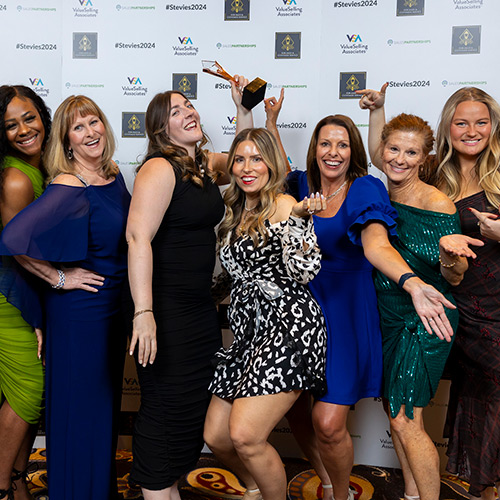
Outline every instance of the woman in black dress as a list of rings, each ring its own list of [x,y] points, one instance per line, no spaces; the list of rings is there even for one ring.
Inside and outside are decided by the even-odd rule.
[[[222,218],[224,211],[223,202],[215,181],[226,183],[226,155],[209,153],[201,148],[208,142],[201,127],[199,115],[190,101],[181,93],[169,91],[156,95],[147,108],[146,127],[149,140],[147,156],[140,168],[135,182],[127,230],[130,286],[135,308],[130,354],[137,348],[137,365],[141,391],[141,405],[135,427],[133,448],[134,462],[131,478],[141,486],[145,499],[180,500],[176,481],[195,466],[203,445],[203,425],[209,400],[207,388],[213,373],[210,361],[222,341],[214,304],[210,294],[215,255],[215,226]],[[241,90],[246,84],[246,79],[238,78],[239,85],[232,84],[232,93],[237,109],[238,127],[252,126],[252,114],[241,105]]]

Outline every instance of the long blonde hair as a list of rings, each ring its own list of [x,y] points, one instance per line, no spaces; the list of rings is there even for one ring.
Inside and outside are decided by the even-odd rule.
[[[228,234],[236,229],[241,220],[245,205],[246,195],[237,184],[232,174],[234,161],[237,148],[243,141],[250,141],[255,144],[269,172],[269,180],[259,193],[259,200],[254,211],[250,212],[247,218],[247,224],[246,232],[251,238],[255,247],[259,246],[259,234],[262,238],[264,246],[268,239],[268,233],[264,222],[271,217],[276,208],[276,201],[279,194],[283,192],[286,173],[285,163],[280,153],[275,139],[265,128],[254,128],[241,131],[235,138],[231,146],[228,156],[228,170],[231,176],[230,184],[224,195],[224,199],[226,206],[226,216],[218,231],[219,242],[224,243]]]
[[[68,153],[70,148],[69,144],[68,133],[78,114],[83,117],[90,115],[94,115],[98,117],[103,124],[105,129],[106,143],[103,152],[101,164],[102,174],[107,178],[117,175],[119,170],[116,165],[112,160],[115,149],[115,141],[111,127],[103,112],[92,99],[82,95],[74,95],[65,99],[59,106],[54,115],[51,132],[44,158],[49,181],[61,173],[74,174],[77,172],[74,158],[69,160]]]
[[[467,87],[457,90],[447,101],[443,109],[437,131],[436,145],[437,159],[439,164],[437,169],[436,182],[438,187],[454,201],[459,196],[462,188],[462,179],[458,156],[451,143],[450,127],[458,105],[463,102],[474,101],[485,104],[489,111],[491,123],[491,131],[488,144],[485,148],[477,157],[475,169],[479,184],[484,191],[490,204],[496,208],[500,206],[500,174],[499,170],[500,158],[500,105],[488,94],[482,90],[474,87]]]

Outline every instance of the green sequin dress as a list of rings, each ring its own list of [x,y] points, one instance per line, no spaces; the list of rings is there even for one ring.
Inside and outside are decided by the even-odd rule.
[[[378,271],[375,278],[383,341],[384,396],[388,399],[392,418],[398,414],[403,404],[408,418],[413,418],[413,406],[425,407],[433,396],[440,380],[452,343],[427,333],[414,308],[410,294],[400,290],[396,284]],[[419,209],[410,206],[392,202],[393,207],[398,211],[398,238],[393,245],[412,269],[421,279],[443,293],[448,300],[454,302],[450,292],[450,286],[441,274],[439,260],[439,240],[443,235],[461,233],[458,214],[447,214]],[[446,314],[455,332],[458,322],[458,311],[446,309]]]

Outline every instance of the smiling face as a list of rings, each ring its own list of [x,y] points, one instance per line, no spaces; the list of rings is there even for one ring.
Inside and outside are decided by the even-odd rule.
[[[480,154],[488,145],[492,127],[490,114],[488,108],[484,103],[475,101],[465,101],[458,104],[450,125],[450,134],[452,147],[458,154],[467,157],[474,157]]]
[[[425,160],[426,156],[424,152],[424,137],[419,132],[399,131],[396,130],[388,136],[383,146],[382,157],[382,170],[387,176],[390,182],[397,183],[412,181],[418,178],[419,168]]]
[[[330,124],[322,127],[319,132],[316,149],[316,161],[319,168],[321,180],[340,184],[344,182],[350,164],[351,154],[350,141],[348,131],[343,127],[336,125]]]
[[[94,164],[101,161],[106,143],[106,130],[104,124],[97,115],[90,114],[83,117],[77,112],[67,134],[69,148],[73,151],[74,159],[83,164]]]
[[[7,107],[4,117],[5,134],[11,149],[15,155],[34,166],[38,166],[41,157],[42,147],[45,136],[45,130],[40,116],[35,106],[31,100],[14,97]]]
[[[168,119],[167,133],[173,143],[179,146],[187,148],[188,150],[194,148],[197,143],[203,138],[203,134],[200,123],[200,116],[190,101],[180,94],[173,93],[170,98],[170,111]]]
[[[260,191],[266,186],[269,181],[269,170],[267,166],[264,162],[262,156],[254,142],[249,140],[245,140],[238,145],[235,152],[232,168],[232,174],[236,183],[245,194],[247,200],[258,199],[260,196]],[[249,208],[253,208],[255,203],[249,204]]]

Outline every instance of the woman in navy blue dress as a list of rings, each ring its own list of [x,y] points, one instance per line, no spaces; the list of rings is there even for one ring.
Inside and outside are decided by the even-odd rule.
[[[389,237],[396,237],[396,213],[390,204],[386,189],[381,181],[367,174],[367,159],[359,132],[351,119],[342,114],[323,118],[314,129],[307,156],[307,172],[294,171],[288,176],[289,191],[297,199],[302,199],[312,192],[322,192],[327,200],[327,208],[319,215],[313,215],[314,226],[322,256],[322,269],[309,286],[324,313],[328,332],[326,365],[327,393],[315,403],[313,410],[313,422],[317,434],[321,456],[332,482],[334,499],[339,500],[353,499],[353,493],[349,488],[349,478],[353,463],[353,446],[346,424],[350,406],[362,398],[380,396],[382,376],[382,347],[376,296],[372,276],[374,266],[410,294],[418,314],[432,319],[435,334],[445,338],[453,334],[442,305],[454,308],[441,294],[418,278],[390,243]]]
[[[114,152],[114,141],[111,129],[103,113],[93,101],[83,96],[71,96],[60,105],[55,114],[46,156],[47,169],[52,182],[40,198],[16,216],[3,231],[0,254],[18,255],[24,267],[49,283],[44,286],[46,325],[46,366],[47,448],[49,491],[51,500],[107,500],[116,496],[116,475],[114,469],[116,438],[115,414],[119,408],[121,379],[125,340],[119,314],[121,287],[126,275],[126,252],[125,229],[130,197],[118,168],[111,158]]]

